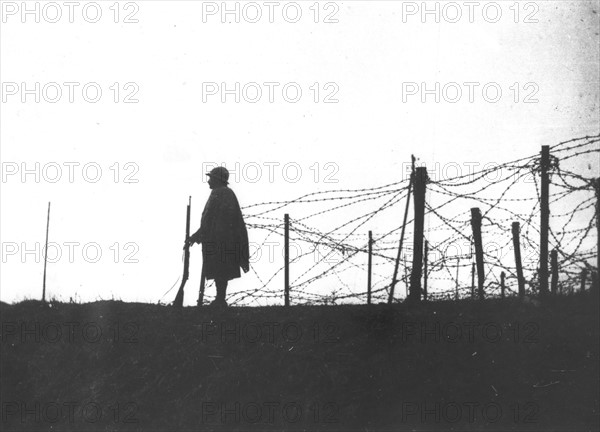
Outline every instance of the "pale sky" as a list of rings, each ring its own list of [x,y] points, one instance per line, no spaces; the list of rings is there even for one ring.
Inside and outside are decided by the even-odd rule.
[[[267,201],[288,200],[317,191],[374,187],[402,180],[402,169],[413,153],[426,165],[455,163],[466,168],[465,163],[503,162],[538,153],[541,145],[552,145],[571,138],[599,134],[598,118],[600,73],[598,1],[477,2],[471,23],[466,2],[426,2],[441,9],[439,24],[433,15],[420,16],[422,2],[365,1],[301,2],[277,4],[270,23],[266,3],[227,2],[230,8],[240,7],[240,23],[232,16],[206,15],[222,2],[154,1],[121,2],[117,18],[113,2],[99,2],[83,11],[86,1],[73,10],[73,23],[69,23],[69,8],[61,3],[27,2],[32,11],[39,7],[39,24],[34,13],[22,17],[22,2],[3,2],[0,26],[0,79],[2,86],[0,133],[2,168],[0,230],[2,246],[1,301],[12,302],[41,296],[43,261],[41,253],[22,256],[22,249],[44,249],[47,203],[51,200],[50,241],[58,243],[63,257],[48,266],[46,295],[68,301],[70,297],[83,301],[112,298],[156,303],[180,276],[187,196],[192,196],[192,231],[196,230],[209,190],[203,176],[210,164],[242,169],[230,183],[242,206]],[[456,102],[403,94],[410,82],[432,89],[456,82],[464,93]],[[229,96],[202,94],[223,82],[229,90],[257,82],[263,97],[255,103]],[[383,233],[398,225],[405,207],[402,202],[387,215],[360,228]],[[187,306],[196,302],[200,268],[200,247],[195,245],[185,300]],[[572,169],[587,177],[599,176],[597,159],[579,161]],[[231,283],[228,293],[261,285],[252,272]],[[352,218],[344,213],[332,219],[309,220],[312,226],[325,230]],[[283,261],[260,260],[252,265],[262,279]],[[481,90],[487,84],[503,92],[496,104],[485,99]],[[85,259],[81,249],[92,243],[91,258],[98,244],[103,256],[94,264]],[[285,100],[281,90],[288,83],[290,99],[298,87],[303,94],[295,104]],[[81,90],[87,84],[89,99],[99,87],[103,94],[97,103],[87,102]],[[250,240],[261,243],[263,232],[250,229]],[[68,259],[68,243],[75,242],[73,263]],[[472,103],[465,83],[476,83]],[[264,15],[257,23],[250,23],[257,9]],[[255,85],[250,85],[245,99],[255,97]],[[455,6],[464,14],[452,24]],[[363,279],[343,281],[363,288]],[[103,11],[100,20],[92,24],[96,9]],[[69,83],[73,83],[74,101],[69,102]],[[22,181],[22,168],[34,170]],[[271,287],[283,287],[280,274]],[[102,171],[98,181],[92,184],[98,166]],[[268,88],[274,89],[274,102],[269,102]],[[57,165],[63,176],[54,183]],[[173,300],[176,288],[161,301]],[[63,18],[52,24],[58,8]],[[269,215],[282,220],[284,210]],[[366,212],[375,209],[367,203],[360,208]],[[330,94],[338,103],[323,103]],[[69,181],[69,163],[73,168],[73,182]],[[138,103],[123,103],[128,95]],[[38,82],[40,102],[34,101]],[[303,14],[292,24],[297,9]],[[492,24],[497,9],[503,14]],[[39,162],[39,183],[34,175]]]

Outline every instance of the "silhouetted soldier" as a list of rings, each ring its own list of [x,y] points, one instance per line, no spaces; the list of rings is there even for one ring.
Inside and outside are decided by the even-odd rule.
[[[226,291],[229,280],[240,277],[240,266],[245,272],[249,272],[249,248],[247,231],[238,201],[234,193],[228,186],[229,172],[225,167],[218,167],[205,174],[209,177],[208,184],[212,191],[203,210],[200,229],[187,240],[192,245],[196,243],[202,243],[203,264],[204,276],[208,279],[215,279],[217,293],[212,305],[226,306]]]

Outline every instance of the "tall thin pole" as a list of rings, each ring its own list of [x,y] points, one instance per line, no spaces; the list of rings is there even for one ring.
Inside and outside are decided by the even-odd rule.
[[[284,258],[285,262],[284,277],[284,302],[285,306],[289,306],[289,214],[284,214]]]
[[[414,225],[413,248],[413,262],[411,272],[409,298],[414,301],[421,301],[421,283],[423,256],[424,222],[426,186],[428,178],[426,167],[420,167],[415,169],[414,192]]]
[[[541,157],[541,188],[540,215],[541,219],[540,224],[540,268],[539,272],[540,286],[540,296],[545,296],[548,292],[548,243],[549,221],[549,177],[548,172],[550,164],[550,154],[549,145],[542,146]]]
[[[44,262],[43,281],[43,285],[42,302],[46,302],[46,280],[47,258],[48,244],[49,232],[49,228],[50,212],[51,204],[49,201],[48,205],[47,218],[47,225],[46,234],[45,247]]]
[[[501,273],[501,298],[505,298],[505,273],[503,270]]]
[[[399,246],[395,263],[394,273],[393,276],[388,299],[388,304],[391,304],[393,300],[395,286],[398,282],[397,278],[403,244],[404,236],[406,227],[411,195],[415,172],[415,159],[414,155],[411,155],[411,174],[409,179],[409,183],[406,201],[406,204]]]
[[[427,239],[426,241],[425,239],[424,252],[424,267],[423,300],[427,302],[428,292],[428,252],[429,248]]]
[[[523,272],[521,256],[520,243],[520,222],[512,222],[512,232],[513,244],[518,283],[518,294],[519,298],[523,298],[525,294],[525,282]]]
[[[596,204],[596,216],[597,238],[597,255],[596,278],[596,283],[594,284],[594,288],[596,292],[600,291],[600,177],[595,180]]]
[[[368,231],[368,266],[367,289],[367,304],[370,305],[371,303],[372,277],[372,246],[373,242],[372,235],[372,231]]]
[[[481,301],[484,297],[484,279],[485,281],[483,250],[481,228],[482,215],[479,208],[471,208],[471,222],[473,233],[473,237],[475,248],[476,262],[478,285],[478,297]]]

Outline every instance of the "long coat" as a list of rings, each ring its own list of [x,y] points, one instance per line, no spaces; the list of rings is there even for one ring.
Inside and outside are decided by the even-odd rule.
[[[202,216],[200,229],[194,235],[195,239],[202,243],[203,263],[204,274],[207,279],[222,279],[229,280],[240,277],[240,266],[247,272],[249,267],[249,246],[247,230],[237,198],[232,190],[225,186],[221,186],[213,189],[206,203]]]

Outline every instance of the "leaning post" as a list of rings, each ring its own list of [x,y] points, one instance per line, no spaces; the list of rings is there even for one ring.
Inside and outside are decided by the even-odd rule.
[[[406,229],[408,213],[410,204],[410,199],[413,185],[414,181],[415,171],[415,159],[414,155],[411,155],[411,172],[406,199],[406,203],[403,222],[398,250],[391,284],[388,299],[388,304],[392,304],[394,296],[395,287],[398,281],[397,278],[400,262],[404,239],[405,229]]]
[[[520,239],[520,222],[512,222],[512,232],[513,244],[518,283],[518,294],[519,298],[523,298],[525,294],[525,282],[523,274],[522,262],[521,258]]]

